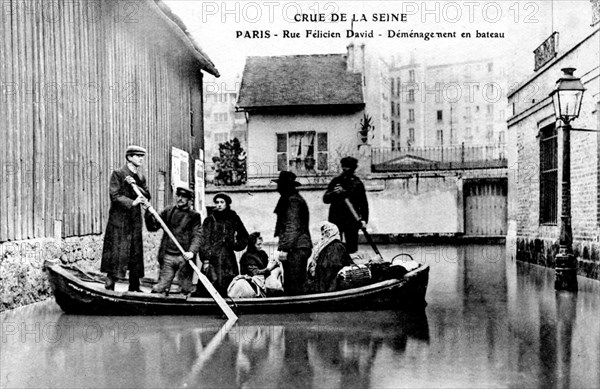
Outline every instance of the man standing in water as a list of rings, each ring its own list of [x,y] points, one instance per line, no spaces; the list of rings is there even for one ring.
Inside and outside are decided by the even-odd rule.
[[[323,198],[324,204],[331,204],[329,212],[329,221],[337,226],[345,242],[349,255],[358,252],[358,230],[367,225],[369,214],[369,208],[364,185],[360,179],[354,174],[358,165],[357,159],[350,157],[345,157],[341,159],[342,173],[331,181]],[[360,218],[360,222],[356,220],[345,201],[347,198]]]
[[[302,184],[295,180],[297,175],[288,171],[281,171],[278,179],[273,180],[277,185],[277,190],[281,196],[275,210],[277,217],[275,232],[275,237],[279,237],[278,249],[280,253],[279,260],[281,261],[284,272],[284,290],[287,295],[294,295],[301,294],[306,275],[307,261],[311,254],[312,244],[309,229],[309,212],[307,204],[296,188]]]
[[[127,270],[129,271],[129,291],[141,292],[139,279],[144,276],[144,268],[142,230],[142,211],[141,206],[145,206],[150,197],[145,178],[140,170],[143,160],[147,153],[145,149],[139,146],[129,146],[126,151],[126,164],[119,169],[112,172],[109,189],[111,204],[109,212],[109,218],[105,234],[101,265],[101,271],[107,273],[105,288],[113,291],[118,277],[124,278]],[[130,184],[135,182],[143,195],[138,197]]]

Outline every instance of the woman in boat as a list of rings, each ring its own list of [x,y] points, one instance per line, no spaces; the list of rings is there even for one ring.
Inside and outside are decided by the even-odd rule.
[[[203,271],[209,267],[213,268],[216,279],[214,282],[215,288],[223,295],[227,295],[227,289],[232,280],[239,274],[236,258],[234,251],[240,251],[246,248],[248,237],[248,233],[238,214],[230,208],[232,201],[228,194],[218,193],[214,197],[215,208],[211,215],[206,218],[202,226],[201,245],[201,254],[203,261]]]
[[[344,244],[340,239],[340,234],[338,228],[335,224],[328,222],[323,222],[320,226],[321,236],[320,240],[314,250],[312,255],[309,259],[307,267],[307,277],[308,281],[306,287],[307,293],[316,293],[331,292],[337,290],[337,274],[344,266],[348,266],[353,264]]]
[[[268,277],[271,272],[279,264],[275,261],[269,261],[268,255],[262,248],[263,239],[262,238],[260,232],[254,232],[249,235],[247,251],[242,256],[240,260],[240,274],[251,276],[261,276]]]

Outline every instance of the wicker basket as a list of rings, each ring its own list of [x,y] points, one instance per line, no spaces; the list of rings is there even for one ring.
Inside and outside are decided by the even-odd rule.
[[[364,265],[354,265],[350,266],[347,266],[341,269],[338,273],[338,285],[340,289],[346,289],[360,287],[366,285],[371,282],[372,278],[371,271],[368,266]]]

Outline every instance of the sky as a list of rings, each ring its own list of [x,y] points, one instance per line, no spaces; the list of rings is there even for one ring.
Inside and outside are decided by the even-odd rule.
[[[481,1],[260,1],[225,1],[167,0],[166,4],[184,21],[188,29],[215,64],[222,76],[221,81],[233,80],[242,73],[246,56],[344,53],[352,38],[347,38],[346,31],[352,29],[356,32],[373,32],[374,38],[353,38],[365,43],[383,58],[405,54],[413,50],[426,57],[430,64],[466,61],[471,59],[494,58],[515,67],[521,67],[525,73],[533,72],[533,50],[555,31],[560,31],[560,48],[565,48],[591,32],[591,6],[589,0],[551,0],[537,1],[515,0]],[[342,38],[306,38],[306,30],[315,30],[341,32]],[[428,32],[456,33],[455,38],[436,38],[425,40],[423,34]],[[478,38],[474,35],[478,32],[503,33],[505,38]],[[405,38],[389,37],[399,32],[418,33],[419,37]],[[301,34],[299,38],[283,38],[284,30]],[[394,21],[391,17],[405,15],[407,21]],[[460,36],[464,32],[472,34],[470,38]],[[392,20],[373,21],[374,17]],[[326,22],[313,20],[324,17]],[[295,20],[304,18],[309,19],[305,22]],[[363,14],[368,21],[362,21]]]

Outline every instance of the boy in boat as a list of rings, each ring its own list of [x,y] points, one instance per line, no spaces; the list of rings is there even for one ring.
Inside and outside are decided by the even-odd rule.
[[[297,175],[288,171],[281,171],[278,179],[273,180],[277,185],[277,190],[281,196],[274,211],[277,216],[275,231],[275,237],[279,237],[278,249],[280,253],[279,260],[282,264],[285,282],[284,288],[286,295],[297,295],[303,293],[303,287],[306,277],[307,260],[311,254],[312,244],[309,229],[309,210],[305,201],[296,188],[302,184],[295,180]]]
[[[177,272],[182,294],[189,295],[192,291],[193,270],[188,261],[194,258],[200,249],[201,231],[201,215],[191,208],[194,198],[194,192],[187,187],[181,186],[176,189],[176,205],[165,208],[159,215],[185,251],[183,255],[167,234],[163,235],[158,255],[158,260],[160,267],[159,282],[152,288],[152,293],[164,293],[168,294],[173,280]],[[149,231],[156,231],[160,228],[160,224],[152,214],[148,213],[145,216],[146,226]]]
[[[341,159],[342,174],[332,179],[323,198],[324,204],[330,204],[329,215],[329,221],[337,226],[345,242],[349,254],[355,254],[358,250],[358,230],[363,227],[368,223],[369,209],[364,185],[360,179],[354,174],[358,165],[357,159],[350,157],[345,157]],[[357,221],[346,203],[345,199],[348,199],[361,220]]]
[[[113,291],[118,277],[125,278],[125,272],[129,269],[129,291],[141,292],[139,279],[144,276],[143,246],[142,235],[142,211],[141,207],[146,205],[150,197],[145,178],[140,170],[143,160],[147,153],[145,149],[139,146],[129,146],[125,152],[126,163],[123,167],[112,172],[109,189],[111,204],[109,212],[109,218],[105,233],[101,265],[101,271],[107,273],[105,288]],[[132,187],[131,183],[135,183],[139,188],[143,196],[137,196]]]

